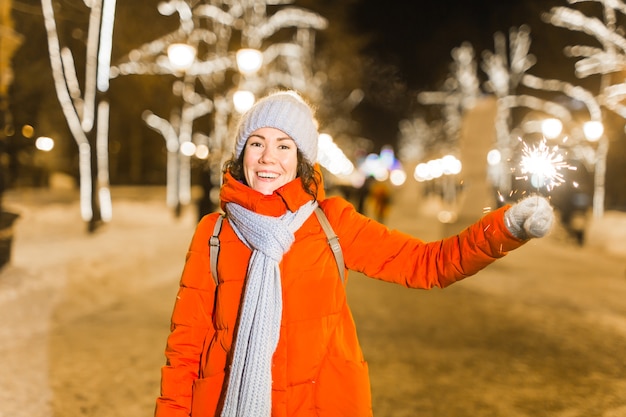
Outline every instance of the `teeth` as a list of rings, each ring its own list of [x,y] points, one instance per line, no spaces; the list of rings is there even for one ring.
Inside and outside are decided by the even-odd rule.
[[[269,173],[258,173],[258,176],[262,178],[266,178],[270,179],[271,178],[277,178],[278,176],[277,174]]]

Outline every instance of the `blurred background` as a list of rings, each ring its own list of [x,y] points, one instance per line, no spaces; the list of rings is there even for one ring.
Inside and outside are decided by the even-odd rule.
[[[419,190],[447,207],[441,219],[449,222],[463,216],[463,196],[477,196],[483,205],[497,205],[531,191],[551,194],[563,212],[590,207],[598,218],[608,209],[626,209],[626,153],[624,91],[625,41],[622,31],[623,10],[598,1],[578,2],[527,0],[515,2],[483,1],[469,3],[460,1],[385,5],[369,0],[323,1],[155,1],[2,0],[0,30],[2,190],[29,187],[58,187],[80,189],[81,214],[90,232],[112,217],[111,185],[166,185],[168,206],[178,215],[185,206],[196,205],[200,214],[216,209],[221,163],[231,155],[231,132],[239,114],[258,97],[278,88],[298,89],[316,108],[322,137],[320,157],[328,188],[338,190],[356,202],[369,193],[370,177],[392,189],[408,181],[421,183]],[[533,177],[520,163],[525,151],[546,154],[553,172]]]

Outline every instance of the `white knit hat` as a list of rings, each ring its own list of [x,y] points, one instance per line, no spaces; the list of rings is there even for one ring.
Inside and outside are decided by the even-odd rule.
[[[235,145],[235,157],[239,157],[249,137],[255,130],[265,127],[275,128],[281,130],[294,140],[298,148],[309,162],[313,164],[317,161],[318,145],[318,133],[312,110],[298,94],[292,91],[283,91],[268,95],[257,102],[247,112],[243,114],[239,122]]]

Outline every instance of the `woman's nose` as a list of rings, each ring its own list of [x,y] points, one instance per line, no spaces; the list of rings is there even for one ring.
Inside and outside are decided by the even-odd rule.
[[[265,148],[261,155],[260,161],[264,163],[267,163],[275,161],[275,157],[274,152],[273,150],[269,148]]]

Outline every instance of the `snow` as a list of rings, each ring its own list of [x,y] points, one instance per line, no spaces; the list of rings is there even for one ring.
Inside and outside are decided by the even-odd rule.
[[[603,250],[616,255],[622,255],[626,256],[626,213],[618,211],[608,210],[603,214],[602,218],[597,219],[592,218],[590,224],[587,229],[587,246]]]
[[[73,301],[74,307],[69,314],[81,314],[111,302],[123,293],[130,293],[162,283],[180,274],[184,263],[184,257],[197,220],[195,207],[187,207],[178,219],[165,204],[165,187],[119,187],[112,190],[114,205],[113,220],[92,234],[88,234],[78,206],[78,193],[70,190],[22,190],[5,195],[5,207],[20,215],[14,226],[14,235],[11,261],[0,273],[0,305],[19,299],[22,295],[38,291],[45,291],[51,300],[65,286],[78,287],[82,296]],[[619,256],[626,256],[626,213],[608,210],[602,219],[591,219],[587,232],[587,246]],[[0,337],[19,329],[9,330],[5,326],[0,331]],[[557,229],[556,233],[565,233]]]
[[[142,187],[138,188],[119,188],[112,190],[114,205],[113,220],[91,234],[87,233],[86,224],[80,217],[77,192],[68,191],[48,191],[23,190],[5,195],[5,208],[21,215],[15,223],[11,261],[0,273],[0,311],[5,311],[2,306],[25,299],[28,294],[45,293],[45,303],[54,303],[63,294],[66,287],[72,287],[72,294],[80,294],[71,301],[72,308],[63,312],[68,315],[81,315],[115,301],[119,296],[155,286],[180,275],[186,251],[192,235],[197,217],[194,208],[190,207],[177,219],[165,203],[165,187]],[[8,325],[0,328],[1,340],[15,340],[41,329]]]
[[[12,260],[0,273],[0,316],[4,319],[0,331],[0,417],[51,416],[52,401],[70,401],[65,397],[55,397],[63,393],[81,392],[82,387],[58,388],[53,383],[72,379],[50,378],[51,373],[58,374],[63,369],[99,360],[89,355],[99,340],[86,340],[83,335],[94,323],[95,317],[88,314],[102,310],[126,295],[146,292],[166,285],[172,289],[165,292],[166,301],[157,300],[169,314],[185,256],[197,219],[195,207],[188,207],[178,219],[165,204],[165,187],[119,187],[113,189],[113,221],[90,235],[80,217],[77,192],[69,190],[22,190],[5,195],[5,207],[20,214],[15,226]],[[465,288],[505,298],[513,297],[524,310],[520,317],[536,316],[537,322],[542,323],[551,316],[537,306],[571,305],[581,312],[576,320],[597,327],[608,328],[619,334],[626,334],[623,309],[624,285],[616,271],[623,274],[623,260],[626,256],[626,214],[609,210],[602,219],[592,221],[588,247],[577,249],[572,241],[567,241],[563,230],[557,227],[552,236],[532,243],[519,253],[506,259],[464,284]],[[406,192],[397,195],[390,219],[406,231],[428,240],[439,238],[445,229],[438,222],[424,220],[429,217],[416,212],[416,193]],[[106,393],[127,390],[125,401],[98,403],[103,408],[131,403],[140,408],[151,409],[156,394],[151,393],[157,382],[144,382],[129,390],[124,385],[117,390],[106,387]],[[51,355],[59,355],[59,350],[51,349],[45,335],[55,323],[66,323],[71,319],[74,338],[68,338],[77,357],[66,355],[51,362]],[[156,361],[142,363],[154,372],[144,371],[143,379],[158,378],[158,367],[162,360],[160,343],[166,338],[159,333],[150,345]],[[73,399],[70,408],[100,400],[97,381],[80,377],[77,383],[88,383],[83,397]],[[107,348],[114,352],[128,353],[134,341],[121,339],[117,345],[107,342]],[[124,372],[141,373],[143,368],[133,359],[133,367]],[[421,200],[421,211],[429,207]],[[166,327],[166,316],[158,324]],[[145,350],[134,355],[148,356]]]

